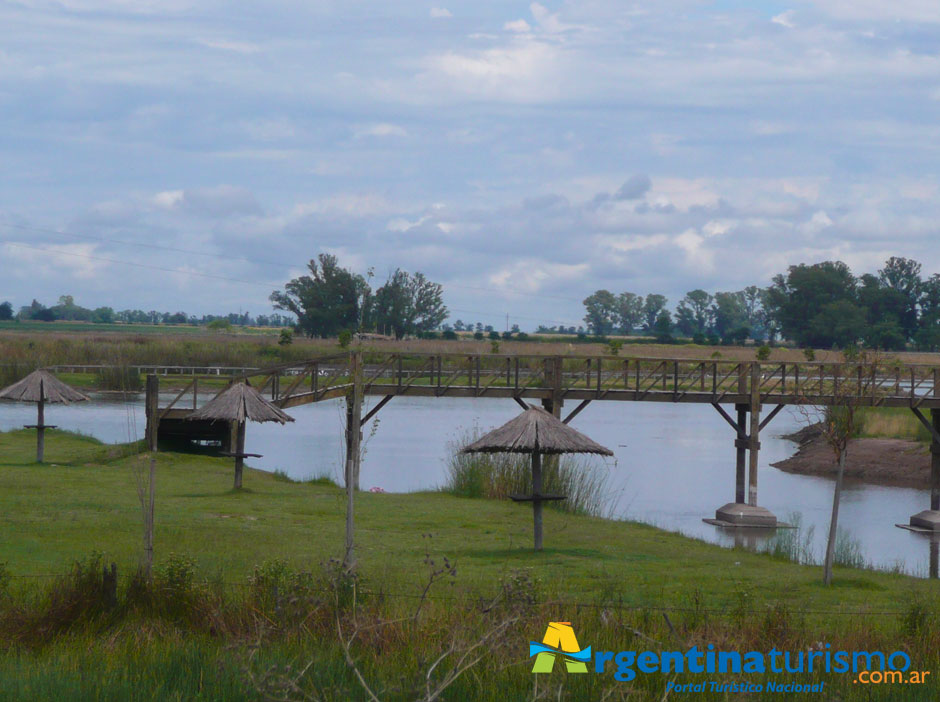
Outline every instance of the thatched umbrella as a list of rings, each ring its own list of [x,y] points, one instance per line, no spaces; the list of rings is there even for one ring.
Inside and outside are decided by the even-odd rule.
[[[534,541],[536,550],[542,550],[542,501],[565,498],[562,496],[541,494],[541,458],[542,454],[587,453],[612,456],[613,452],[565,424],[544,409],[530,405],[522,414],[462,449],[463,453],[485,452],[531,453],[533,481],[533,494],[529,496],[512,496],[515,501],[532,501],[534,517]]]
[[[59,380],[48,371],[40,369],[31,373],[21,380],[0,391],[0,398],[17,401],[37,403],[37,425],[26,425],[26,428],[37,428],[37,462],[42,463],[44,456],[44,429],[56,427],[44,424],[44,406],[46,402],[67,404],[80,401],[86,401],[90,398]]]
[[[244,458],[249,456],[260,457],[260,454],[248,454],[244,453],[246,421],[263,422],[277,422],[281,424],[294,421],[294,419],[265,399],[252,387],[246,382],[233,384],[201,408],[188,416],[187,420],[199,420],[235,422],[237,426],[237,438],[235,451],[225,453],[235,457],[235,473],[234,488],[241,488]]]

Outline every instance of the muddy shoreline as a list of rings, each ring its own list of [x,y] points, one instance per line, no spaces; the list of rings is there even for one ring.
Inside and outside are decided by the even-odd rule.
[[[928,446],[915,441],[899,439],[862,438],[850,440],[846,458],[845,479],[883,485],[922,488],[930,488],[930,455]],[[780,437],[799,443],[799,450],[791,457],[770,465],[786,472],[835,478],[837,467],[832,450],[822,437],[818,426],[809,426],[795,433]]]

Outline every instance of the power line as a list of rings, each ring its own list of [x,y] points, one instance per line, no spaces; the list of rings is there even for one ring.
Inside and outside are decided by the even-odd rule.
[[[286,269],[296,268],[296,264],[290,264],[283,262],[180,248],[176,247],[117,239],[70,232],[48,228],[9,223],[0,223],[1,226],[22,230],[59,236],[76,238],[128,246],[134,246],[156,250],[193,255],[215,259],[223,259],[278,267]],[[542,299],[552,299],[581,304],[581,300],[563,296],[530,292],[505,287],[497,291],[515,295],[532,297]],[[449,288],[488,292],[493,293],[493,288],[448,283]]]
[[[269,290],[280,286],[276,284],[263,284],[256,281],[250,281],[194,271],[170,268],[148,264],[139,263],[101,257],[92,255],[47,248],[25,244],[18,242],[6,242],[7,246],[29,249],[55,255],[62,255],[142,268],[164,272],[208,278],[265,288]]]
[[[6,242],[7,246],[29,249],[50,254],[61,255],[122,265],[183,275],[187,275],[219,280],[257,287],[262,287],[269,291],[281,287],[276,283],[260,283],[253,281],[182,269],[171,268],[98,256],[94,255],[48,248],[16,242]],[[516,319],[546,323],[569,325],[569,322],[519,315],[511,315]],[[485,316],[493,313],[473,310],[450,308],[452,311]],[[159,248],[184,252],[180,249],[172,249],[154,246]]]

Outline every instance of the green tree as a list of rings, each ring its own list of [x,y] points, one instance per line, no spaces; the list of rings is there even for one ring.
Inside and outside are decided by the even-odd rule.
[[[891,257],[886,262],[884,268],[879,271],[879,278],[883,285],[889,289],[898,293],[903,302],[898,321],[904,332],[906,338],[913,338],[917,331],[918,311],[923,285],[920,275],[922,267],[920,263],[911,259],[900,257]]]
[[[611,333],[617,322],[618,300],[610,291],[602,289],[595,292],[583,301],[586,312],[584,320],[590,332],[597,336],[603,336]]]
[[[275,291],[269,296],[275,308],[293,313],[297,318],[297,328],[308,337],[328,337],[338,335],[341,330],[355,330],[359,327],[362,301],[369,296],[368,285],[363,277],[340,267],[335,256],[321,253],[316,260],[311,260],[308,265],[310,273],[291,280],[285,286],[284,291]]]
[[[732,333],[746,327],[747,321],[745,298],[744,292],[717,292],[714,297],[712,311],[715,332],[723,339],[731,338]]]
[[[863,311],[855,304],[848,300],[838,300],[824,305],[812,319],[806,332],[806,338],[810,344],[819,348],[826,346],[836,346],[842,348],[850,344],[856,344],[864,335],[866,327]]]
[[[677,323],[681,330],[688,335],[696,333],[704,333],[709,323],[712,313],[710,309],[713,299],[711,295],[703,290],[697,289],[687,293],[677,307],[677,313],[682,321]],[[693,325],[690,331],[682,329],[683,325],[688,326],[689,322]]]
[[[793,340],[800,346],[813,345],[820,347],[830,347],[835,342],[834,335],[828,332],[824,324],[813,322],[826,306],[839,302],[856,303],[856,280],[847,265],[838,261],[827,261],[811,265],[802,264],[790,266],[786,275],[780,274],[774,277],[765,297],[765,304],[772,312],[774,321],[784,337]]]
[[[115,311],[110,307],[100,307],[93,310],[91,318],[93,322],[101,324],[112,324],[115,320]]]
[[[672,336],[673,324],[671,316],[668,310],[662,309],[658,315],[653,325],[652,331],[655,333],[657,340],[662,343],[668,343],[672,341]]]
[[[645,299],[643,309],[644,329],[647,331],[653,331],[655,325],[660,314],[665,308],[668,301],[665,296],[658,294],[648,294]]]
[[[412,275],[397,268],[385,284],[376,291],[372,304],[373,308],[372,317],[377,328],[390,330],[398,340],[408,334],[419,334],[436,329],[447,319],[448,311],[442,300],[442,286],[430,281],[420,272]]]
[[[628,335],[637,327],[643,322],[643,297],[630,292],[624,292],[617,296],[616,313],[621,333]]]
[[[5,300],[0,306],[0,321],[7,321],[13,319],[13,308],[11,303]]]

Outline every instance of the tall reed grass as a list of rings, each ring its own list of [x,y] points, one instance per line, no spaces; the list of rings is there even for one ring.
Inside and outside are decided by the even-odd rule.
[[[858,412],[858,436],[866,438],[893,438],[906,439],[930,444],[931,437],[928,431],[907,408],[860,408]]]
[[[513,494],[531,494],[533,489],[530,455],[507,453],[485,453],[463,454],[459,449],[483,435],[479,430],[468,430],[448,446],[451,454],[444,491],[458,496],[475,498],[506,499]],[[542,457],[542,489],[544,493],[565,495],[567,499],[547,502],[549,506],[566,512],[596,516],[607,516],[607,506],[610,502],[610,477],[608,469],[599,458],[576,455],[564,455],[558,458]]]

